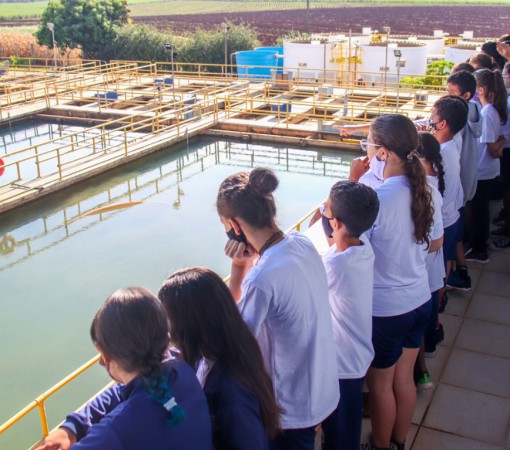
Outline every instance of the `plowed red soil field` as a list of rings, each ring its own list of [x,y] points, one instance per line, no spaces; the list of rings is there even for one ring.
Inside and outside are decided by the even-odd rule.
[[[505,33],[510,33],[510,6],[409,6],[385,7],[350,7],[315,9],[310,9],[310,28],[312,32],[344,32],[350,29],[354,32],[360,32],[362,27],[369,27],[382,31],[382,26],[391,26],[391,34],[420,34],[431,35],[434,29],[441,29],[453,35],[472,29],[475,37],[497,37]],[[243,22],[250,25],[257,30],[259,38],[264,45],[274,45],[277,38],[293,30],[306,31],[306,10],[286,10],[284,11],[263,11],[257,12],[200,14],[200,10],[191,15],[150,16],[134,18],[135,23],[147,23],[162,29],[171,28],[178,34],[198,28],[212,28],[227,20],[237,24]]]

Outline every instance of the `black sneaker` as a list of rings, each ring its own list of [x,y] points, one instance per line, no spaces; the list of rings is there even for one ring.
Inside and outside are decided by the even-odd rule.
[[[507,236],[493,242],[492,248],[493,248],[496,250],[510,248],[510,237]]]
[[[467,271],[461,271],[458,269],[451,272],[448,278],[446,283],[446,287],[450,289],[454,289],[464,291],[469,291],[471,288],[471,279],[467,273]]]
[[[470,250],[465,256],[466,261],[473,262],[477,262],[482,264],[486,264],[490,262],[490,260],[487,252],[476,252],[472,250]]]

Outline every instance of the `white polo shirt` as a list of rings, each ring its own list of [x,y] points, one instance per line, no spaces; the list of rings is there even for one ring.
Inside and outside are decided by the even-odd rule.
[[[406,176],[395,176],[385,180],[384,184],[375,189],[379,199],[380,205],[379,213],[373,226],[369,232],[369,238],[375,255],[374,278],[373,315],[379,317],[395,316],[414,310],[430,299],[430,293],[426,265],[426,257],[428,252],[426,243],[420,244],[416,243],[414,232],[414,225],[411,214],[411,192]]]
[[[337,251],[336,245],[332,245],[322,257],[326,270],[329,288],[329,298],[338,366],[338,378],[343,379],[352,379],[364,377],[373,359],[374,353],[371,339],[372,335],[372,311],[374,254],[370,244],[365,238],[364,245],[352,246],[341,252]]]
[[[242,297],[238,304],[241,314],[258,340],[268,372],[273,382],[277,402],[285,411],[281,417],[282,429],[304,428],[317,425],[335,409],[339,400],[339,391],[336,356],[328,297],[328,283],[322,260],[308,238],[300,233],[290,232],[283,240],[264,252],[257,265],[250,269],[242,284]]]
[[[442,218],[444,228],[451,226],[459,219],[460,215],[458,210],[463,206],[463,201],[464,197],[460,175],[460,150],[453,139],[440,145],[440,150],[444,171],[445,190],[443,195]]]
[[[445,270],[442,245],[439,250],[431,253],[427,253],[426,261],[429,284],[429,288],[431,293],[436,291],[444,286]],[[439,239],[444,233],[441,210],[443,199],[437,187],[438,185],[438,179],[434,176],[427,176],[427,181],[431,189],[434,209],[434,214],[433,219],[434,221],[430,235],[431,240]]]
[[[501,120],[498,112],[492,104],[487,104],[481,111],[483,123],[482,133],[479,139],[478,146],[478,180],[491,180],[497,177],[500,173],[500,159],[492,157],[488,150],[487,144],[496,142],[499,137],[502,133]]]

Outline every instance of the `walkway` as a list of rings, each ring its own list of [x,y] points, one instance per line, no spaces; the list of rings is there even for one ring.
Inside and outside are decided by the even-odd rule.
[[[474,263],[468,267],[472,281],[472,290],[468,292],[453,291],[449,293],[449,302],[444,313],[439,316],[445,330],[445,340],[438,348],[437,357],[427,360],[428,367],[436,384],[433,389],[418,392],[418,404],[413,420],[413,424],[407,439],[409,450],[510,450],[510,250],[490,252],[490,262],[485,265]],[[364,429],[362,437],[362,449],[369,448],[370,419],[364,419]]]

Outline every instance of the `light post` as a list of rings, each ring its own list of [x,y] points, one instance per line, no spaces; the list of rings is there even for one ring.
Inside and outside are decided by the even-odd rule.
[[[176,100],[175,97],[175,82],[174,61],[174,54],[173,45],[168,43],[164,45],[165,49],[165,51],[170,52],[171,67],[172,81],[172,92],[173,98],[174,104]]]
[[[57,71],[57,59],[56,50],[55,39],[54,30],[55,26],[54,23],[47,22],[47,27],[51,32],[52,36],[53,52],[54,56],[54,60],[55,74]]]
[[[224,32],[224,58],[225,72],[225,76],[229,75],[228,74],[228,45],[227,41],[228,35],[228,31],[230,30],[230,26],[226,23],[222,23],[222,27]]]
[[[402,55],[402,51],[397,49],[393,51],[394,55],[397,59],[396,68],[397,66],[397,95],[396,110],[397,114],[399,110],[399,99],[400,79],[400,69],[401,67],[405,67],[405,63],[406,63],[405,59],[401,59]]]
[[[391,29],[389,26],[385,26],[384,28],[383,26],[383,32],[386,33],[386,48],[385,57],[384,76],[384,82],[386,88],[387,78],[387,73],[389,69],[388,64],[388,54],[389,36]]]

